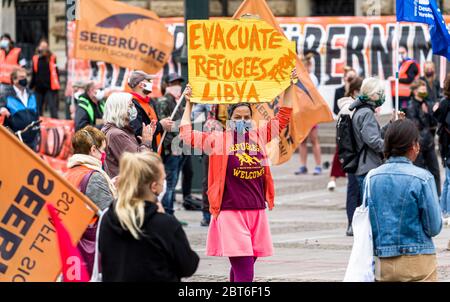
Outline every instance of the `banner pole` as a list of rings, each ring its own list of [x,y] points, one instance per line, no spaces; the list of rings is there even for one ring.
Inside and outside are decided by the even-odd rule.
[[[398,119],[399,103],[399,45],[400,41],[399,34],[400,26],[400,22],[396,21],[395,38],[396,36],[395,45],[395,95],[395,117],[396,121]]]
[[[182,103],[186,93],[186,89],[185,89],[182,94],[179,101],[173,111],[170,118],[172,121],[179,108],[181,104]],[[166,129],[163,133],[162,137],[157,150],[157,153],[160,153],[163,142],[167,133]]]

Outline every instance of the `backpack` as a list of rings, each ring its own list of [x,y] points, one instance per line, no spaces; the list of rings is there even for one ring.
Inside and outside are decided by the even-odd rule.
[[[355,173],[357,169],[359,164],[359,160],[360,156],[367,147],[365,143],[361,149],[362,150],[358,150],[354,133],[352,121],[350,114],[341,114],[336,125],[336,141],[338,152],[338,157],[340,162],[342,166],[343,171],[347,173]],[[355,114],[357,110],[367,106],[361,106],[355,109]]]

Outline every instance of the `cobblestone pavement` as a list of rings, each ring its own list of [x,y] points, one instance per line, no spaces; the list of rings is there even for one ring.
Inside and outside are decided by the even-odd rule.
[[[283,281],[312,282],[316,281],[335,282],[342,281],[350,253],[353,239],[345,235],[347,224],[345,208],[346,184],[346,179],[338,179],[337,188],[333,193],[326,190],[330,170],[324,170],[323,174],[319,176],[307,175],[297,176],[292,173],[298,168],[298,155],[294,155],[289,162],[281,166],[273,167],[272,171],[274,176],[276,192],[275,209],[268,212],[274,244],[274,256],[258,259],[255,269],[255,281]],[[201,257],[200,265],[195,275],[184,281],[227,281],[229,272],[229,262],[227,258],[205,256],[205,250],[207,227],[200,227],[201,212],[187,211],[180,208],[176,213],[177,217],[189,223],[185,230],[193,247]],[[439,236],[434,239],[438,252],[438,271],[440,281],[450,281],[450,251],[446,250],[450,235],[450,228],[444,228]],[[314,165],[310,154],[309,170],[313,171]],[[331,161],[331,155],[323,155],[323,161]]]

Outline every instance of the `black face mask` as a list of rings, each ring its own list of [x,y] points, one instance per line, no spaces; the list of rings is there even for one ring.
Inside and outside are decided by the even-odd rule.
[[[22,79],[18,81],[18,84],[23,87],[26,87],[28,83],[28,81],[25,77],[25,79]]]

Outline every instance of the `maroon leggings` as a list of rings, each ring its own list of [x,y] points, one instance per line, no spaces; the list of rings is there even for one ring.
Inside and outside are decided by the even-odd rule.
[[[257,257],[251,256],[242,256],[240,257],[229,257],[231,265],[230,274],[230,282],[252,282],[254,275],[254,264],[256,261]]]

